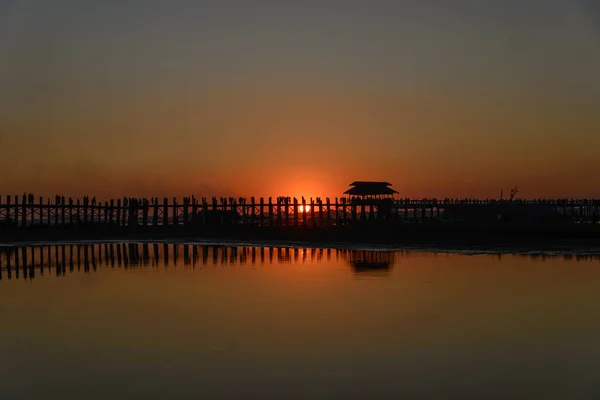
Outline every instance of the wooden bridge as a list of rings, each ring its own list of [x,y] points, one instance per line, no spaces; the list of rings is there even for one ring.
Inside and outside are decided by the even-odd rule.
[[[518,200],[438,199],[409,199],[358,201],[352,198],[316,199],[281,197],[264,199],[228,198],[197,199],[193,196],[184,198],[180,202],[177,198],[170,199],[146,198],[142,199],[128,198],[98,201],[94,198],[86,197],[75,199],[58,196],[52,199],[30,196],[0,196],[0,228],[22,228],[30,226],[104,225],[124,227],[131,226],[160,226],[194,224],[200,225],[243,224],[258,226],[312,226],[345,225],[364,220],[380,220],[423,221],[448,217],[447,210],[459,208],[471,210],[486,209],[493,213],[525,207],[529,209],[546,209],[573,222],[597,222],[600,214],[600,199],[540,199]]]

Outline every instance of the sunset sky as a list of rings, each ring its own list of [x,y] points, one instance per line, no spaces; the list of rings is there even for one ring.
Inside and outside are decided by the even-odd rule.
[[[403,197],[495,197],[517,184],[523,197],[600,196],[600,3],[593,0],[363,0],[330,1],[200,0],[158,1],[0,0],[0,195],[21,193],[112,196],[239,195],[339,196],[353,180],[383,180],[391,182]]]

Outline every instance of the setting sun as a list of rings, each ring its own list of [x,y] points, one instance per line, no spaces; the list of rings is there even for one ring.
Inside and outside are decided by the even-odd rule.
[[[309,205],[299,205],[299,209],[298,207],[299,212],[310,212],[311,206]]]

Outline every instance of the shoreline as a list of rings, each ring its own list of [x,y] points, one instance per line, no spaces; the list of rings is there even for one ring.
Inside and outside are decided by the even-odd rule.
[[[121,242],[155,243],[159,242],[221,246],[225,245],[240,246],[367,249],[386,251],[428,251],[479,254],[489,253],[550,254],[600,254],[600,227],[592,225],[545,226],[498,226],[494,227],[443,225],[418,225],[398,227],[381,226],[300,228],[296,227],[250,227],[230,226],[209,229],[182,225],[181,226],[136,228],[94,227],[63,227],[59,228],[33,227],[0,232],[0,247],[17,247],[41,245],[62,244]]]

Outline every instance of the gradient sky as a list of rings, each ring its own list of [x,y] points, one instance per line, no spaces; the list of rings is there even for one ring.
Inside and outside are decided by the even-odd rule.
[[[265,1],[261,0],[161,1],[0,0],[0,194],[23,193],[112,196],[181,195],[275,195],[338,196],[352,180],[388,180],[404,197],[495,196],[517,184],[523,197],[600,196],[600,7],[595,0],[477,0]]]

